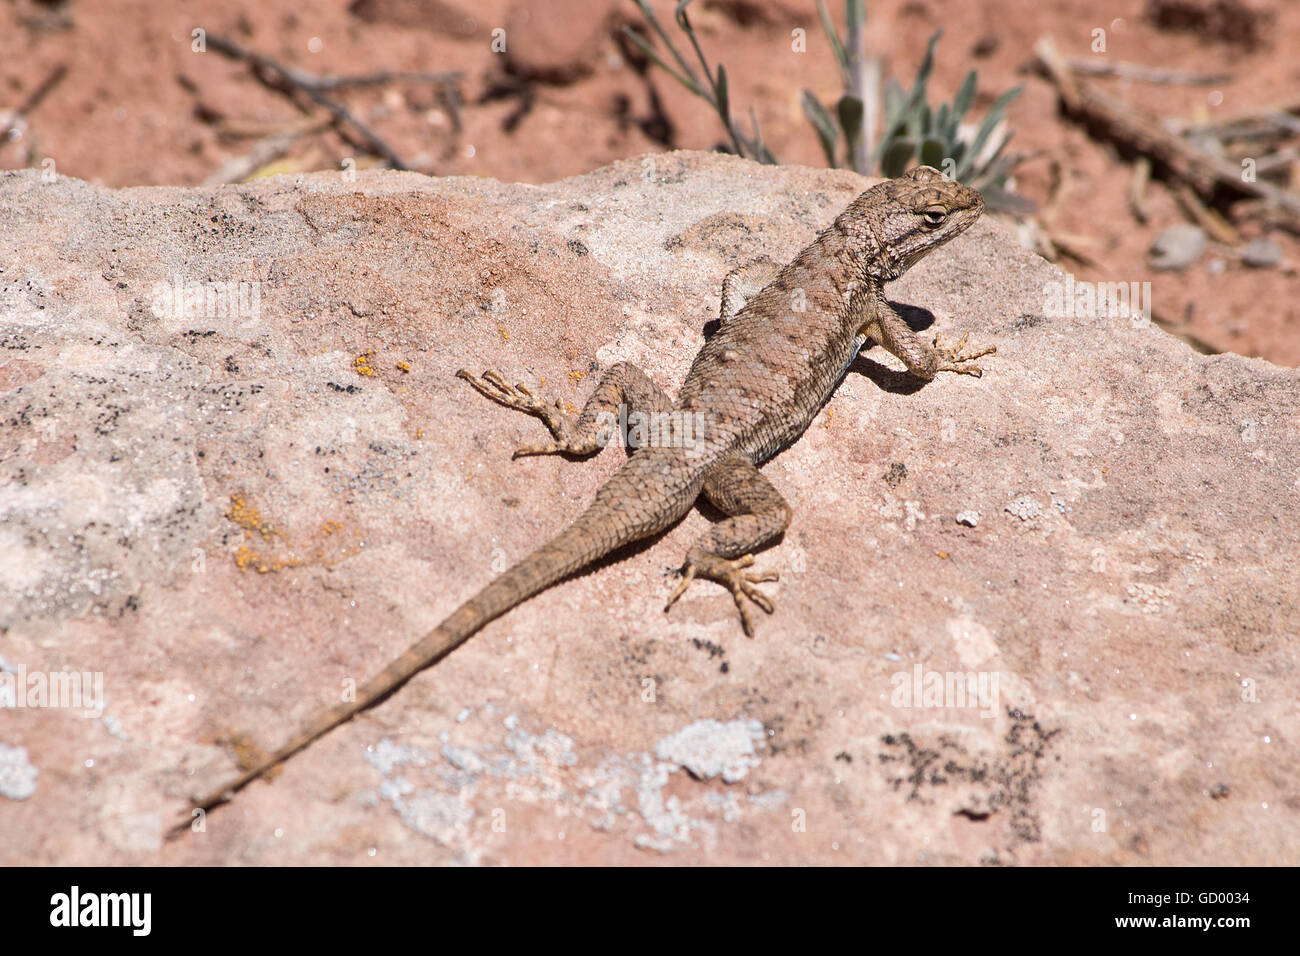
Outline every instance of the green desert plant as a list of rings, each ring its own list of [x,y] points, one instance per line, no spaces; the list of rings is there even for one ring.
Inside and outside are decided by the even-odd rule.
[[[777,161],[763,141],[756,114],[751,107],[750,113],[753,132],[751,137],[746,137],[732,120],[726,69],[720,63],[715,71],[710,68],[686,12],[686,8],[693,0],[680,0],[675,9],[675,18],[679,27],[689,40],[704,74],[703,81],[683,56],[658,20],[647,0],[634,0],[640,11],[676,61],[676,68],[665,61],[651,45],[634,30],[624,26],[624,35],[657,65],[671,75],[690,91],[709,102],[719,116],[737,154],[765,164],[777,165]]]
[[[926,89],[933,63],[935,50],[942,33],[941,28],[932,35],[911,89],[905,93],[895,79],[890,79],[885,90],[885,114],[882,139],[872,158],[879,163],[880,175],[893,178],[903,173],[914,160],[941,169],[955,179],[977,188],[1001,188],[1016,159],[1002,157],[1002,152],[1011,136],[1009,132],[1004,134],[996,146],[985,155],[985,146],[1005,115],[1008,106],[1024,89],[1018,86],[1001,95],[993,104],[971,140],[961,138],[960,125],[975,98],[978,71],[969,71],[951,104],[942,102],[935,110],[927,103]]]
[[[965,138],[960,126],[975,98],[978,71],[968,73],[952,102],[931,108],[926,93],[941,29],[931,36],[914,81],[906,93],[893,77],[885,85],[882,136],[872,149],[877,65],[863,55],[862,31],[866,21],[865,0],[845,0],[845,36],[839,36],[823,0],[818,0],[819,15],[844,83],[844,92],[830,110],[808,89],[802,93],[802,107],[819,140],[829,166],[835,169],[842,140],[842,164],[864,175],[898,176],[916,159],[974,187],[999,190],[1018,159],[1001,155],[1011,134],[1004,134],[995,148],[985,149],[1012,100],[1023,90],[1019,86],[998,97],[971,138]],[[625,26],[625,36],[658,66],[692,92],[709,102],[719,117],[736,154],[770,165],[778,162],[763,140],[756,114],[750,109],[752,133],[745,136],[733,119],[725,66],[710,67],[685,9],[693,0],[679,0],[675,10],[676,23],[691,45],[704,77],[688,62],[652,10],[648,0],[633,0],[674,61],[671,65],[640,33]]]
[[[836,102],[834,118],[811,91],[804,89],[802,96],[802,108],[817,135],[830,167],[837,168],[835,152],[841,130],[844,135],[845,144],[844,165],[868,175],[870,167],[868,139],[871,133],[866,106],[873,101],[869,88],[872,84],[866,73],[876,65],[863,57],[861,36],[866,16],[864,0],[845,0],[846,36],[842,41],[835,29],[823,0],[818,0],[819,16],[840,70],[845,92]]]

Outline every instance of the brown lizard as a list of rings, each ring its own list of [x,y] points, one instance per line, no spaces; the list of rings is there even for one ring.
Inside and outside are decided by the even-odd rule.
[[[941,371],[981,375],[973,361],[996,347],[965,353],[965,336],[952,348],[926,342],[889,306],[882,289],[931,251],[971,227],[984,209],[981,194],[925,166],[866,190],[784,268],[760,261],[732,271],[723,283],[721,328],[700,348],[675,402],[634,365],[620,362],[608,370],[578,416],[566,415],[561,404],[540,402],[525,385],[510,385],[494,371],[477,377],[462,369],[456,374],[493,401],[540,418],[553,435],[550,443],[516,449],[514,456],[559,453],[582,456],[596,454],[609,439],[609,421],[621,410],[669,417],[678,427],[659,430],[660,440],[630,446],[627,461],[597,492],[593,503],[563,532],[493,580],[361,688],[354,698],[320,713],[283,747],[195,803],[195,812],[212,808],[351,717],[377,703],[495,619],[551,585],[617,549],[667,529],[690,511],[701,493],[726,516],[695,542],[686,555],[681,580],[668,599],[668,610],[698,576],[721,583],[732,592],[746,634],[753,635],[749,601],[771,614],[772,602],[756,585],[777,579],[776,573],[749,573],[754,553],[786,530],[792,508],[757,467],[799,438],[832,394],[868,337],[898,357],[912,374],[928,381]],[[766,284],[750,298],[756,272]],[[683,422],[700,424],[688,434]]]

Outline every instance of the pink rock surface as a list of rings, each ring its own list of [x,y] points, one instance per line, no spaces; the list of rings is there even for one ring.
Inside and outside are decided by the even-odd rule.
[[[1202,356],[1141,321],[1045,316],[1045,289],[1064,277],[988,218],[888,288],[914,321],[998,347],[982,379],[945,376],[922,388],[877,348],[862,358],[801,441],[764,468],[795,509],[791,529],[756,565],[781,572],[774,613],[746,640],[725,591],[702,583],[664,614],[671,573],[710,517],[697,511],[663,536],[556,587],[489,626],[446,660],[207,817],[203,831],[163,840],[189,799],[372,673],[576,513],[623,457],[509,460],[513,447],[541,439],[542,424],[484,401],[453,374],[492,367],[579,406],[602,368],[630,359],[674,393],[716,312],[719,281],[732,264],[761,254],[787,259],[867,184],[854,175],[681,152],[632,160],[544,187],[389,173],[284,177],[214,190],[106,189],[27,172],[0,175],[0,656],[14,697],[0,713],[0,863],[348,863],[1298,863],[1296,506],[1300,503],[1300,373],[1232,355]],[[190,314],[166,313],[171,285],[194,297]],[[944,676],[961,674],[986,694],[967,699]]]

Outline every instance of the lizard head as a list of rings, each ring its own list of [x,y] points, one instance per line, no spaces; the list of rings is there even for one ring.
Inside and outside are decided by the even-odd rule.
[[[900,177],[879,184],[860,195],[841,216],[837,223],[862,251],[862,261],[869,276],[879,282],[895,279],[935,248],[962,233],[978,219],[984,209],[984,199],[977,190],[948,179],[933,167],[917,166]]]

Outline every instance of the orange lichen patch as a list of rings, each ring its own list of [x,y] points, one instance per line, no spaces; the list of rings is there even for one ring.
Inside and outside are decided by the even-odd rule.
[[[280,533],[264,520],[257,509],[249,505],[241,495],[233,493],[230,497],[230,506],[226,513],[226,517],[238,526],[244,529],[248,538],[254,532],[258,533],[264,540],[269,541]]]
[[[579,370],[575,370],[568,373],[570,379],[573,384],[579,384],[585,376],[585,373]]]
[[[295,557],[281,558],[270,557],[261,554],[246,546],[242,546],[236,551],[235,558],[236,566],[245,571],[251,568],[259,573],[267,573],[287,568],[300,566],[303,562]]]
[[[371,376],[375,374],[375,369],[369,364],[372,351],[367,349],[367,351],[355,357],[353,361],[353,366],[354,370],[358,375],[365,376]]]
[[[409,374],[410,372],[410,366],[408,362],[404,361],[401,361],[396,364],[396,368],[401,372]]]
[[[259,512],[240,495],[231,495],[232,506],[226,513],[227,518],[244,530],[246,542],[255,542],[254,532],[261,535],[262,540],[272,547],[259,549],[247,543],[240,546],[234,554],[234,564],[242,571],[252,570],[262,574],[315,564],[330,567],[360,551],[357,533],[349,531],[341,521],[326,521],[304,541],[296,545],[262,518]]]
[[[328,568],[360,552],[360,544],[356,532],[337,522],[326,522],[305,546],[311,553],[311,562]]]
[[[416,434],[416,439],[422,439],[423,435],[423,429],[418,427]]]

